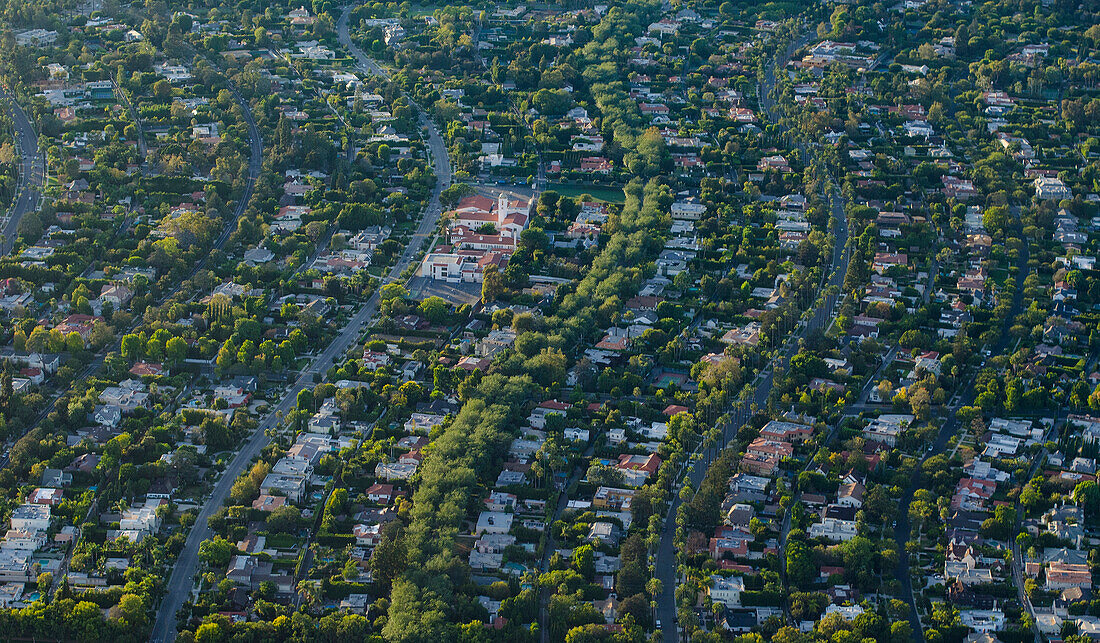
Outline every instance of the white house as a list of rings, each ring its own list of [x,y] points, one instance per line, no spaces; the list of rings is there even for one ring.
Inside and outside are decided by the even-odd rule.
[[[827,517],[820,523],[815,523],[810,526],[809,534],[811,538],[823,538],[832,542],[844,542],[853,539],[858,533],[856,522]]]
[[[13,509],[11,520],[11,528],[18,530],[31,532],[40,531],[48,531],[50,525],[51,513],[51,509],[49,505],[33,504],[24,504]]]
[[[475,535],[488,534],[507,534],[511,528],[514,516],[513,513],[489,511],[482,511],[479,517],[474,531]]]
[[[723,604],[727,607],[732,608],[736,608],[741,606],[740,599],[742,591],[744,591],[744,579],[741,577],[725,577],[718,575],[712,575],[711,578],[712,583],[708,591],[713,602]]]
[[[1034,182],[1036,197],[1041,200],[1053,200],[1058,201],[1072,198],[1072,192],[1060,179],[1052,177],[1037,177]]]

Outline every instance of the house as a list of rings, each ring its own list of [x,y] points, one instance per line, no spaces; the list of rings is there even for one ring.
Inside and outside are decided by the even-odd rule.
[[[56,31],[38,28],[18,31],[14,33],[15,43],[19,46],[27,47],[31,46],[40,47],[53,44],[57,41],[58,34]]]
[[[951,500],[951,507],[955,509],[979,510],[984,509],[986,504],[992,497],[996,490],[996,482],[994,481],[971,478],[962,478],[957,484],[955,493]]]
[[[2,545],[4,549],[11,550],[20,550],[29,552],[33,552],[44,547],[47,542],[46,533],[42,531],[35,531],[33,532],[15,529],[11,529],[6,532]]]
[[[138,383],[136,385],[126,386],[111,386],[104,389],[98,398],[104,405],[117,407],[124,413],[130,413],[139,408],[149,408],[150,404],[149,393],[143,390],[143,386]]]
[[[489,495],[484,502],[488,511],[499,512],[514,511],[516,507],[518,500],[515,494],[497,491],[491,491]]]
[[[445,416],[437,414],[431,413],[414,412],[405,423],[404,428],[407,433],[430,433],[431,430],[440,425],[445,420]]]
[[[853,483],[842,484],[839,489],[838,494],[837,504],[858,509],[862,507],[863,499],[866,489],[863,484],[857,482]]]
[[[898,266],[907,266],[907,255],[903,253],[893,253],[879,252],[875,254],[872,266],[875,272],[880,274],[891,268]]]
[[[136,377],[159,377],[164,375],[164,369],[162,365],[157,363],[151,363],[143,361],[139,361],[131,368],[129,372]]]
[[[911,415],[899,414],[884,414],[875,419],[863,429],[863,435],[866,440],[882,443],[891,446],[896,446],[897,440],[903,429],[915,418]]]
[[[1063,590],[1075,587],[1083,589],[1092,589],[1092,576],[1088,564],[1076,564],[1053,562],[1048,568],[1046,574],[1046,589],[1051,590]]]
[[[630,486],[637,487],[644,485],[647,480],[658,471],[662,459],[654,453],[647,456],[627,454],[621,454],[615,467],[624,474],[624,483]]]
[[[376,483],[366,490],[366,496],[371,502],[384,505],[389,505],[396,496],[393,484]]]
[[[133,297],[133,293],[129,288],[122,284],[111,284],[103,286],[99,298],[100,302],[109,303],[117,310],[121,309],[127,306]]]
[[[252,508],[259,511],[270,512],[281,507],[286,506],[287,496],[275,496],[267,494],[261,494],[257,499],[252,502]]]
[[[574,427],[564,429],[564,439],[568,441],[575,441],[587,443],[589,440],[589,430]]]
[[[112,429],[118,426],[121,421],[122,413],[122,409],[114,405],[98,405],[94,410],[92,418],[94,422],[98,425]]]
[[[127,508],[122,514],[119,524],[119,536],[127,536],[131,542],[137,542],[146,536],[156,534],[161,524],[161,518],[157,514],[157,509],[165,502],[161,499],[148,499],[143,506]]]
[[[850,605],[846,606],[834,604],[831,604],[826,607],[825,615],[838,614],[846,621],[851,621],[864,613],[863,607],[856,605]]]
[[[412,478],[418,467],[417,463],[409,462],[396,462],[394,463],[380,463],[376,466],[375,475],[378,478],[388,480],[408,480]]]
[[[766,491],[771,482],[770,478],[744,473],[735,473],[729,481],[730,497],[734,502],[753,503],[762,503],[766,498]]]
[[[741,576],[731,577],[726,577],[718,575],[711,575],[711,583],[707,591],[713,602],[725,605],[726,607],[735,608],[741,607],[741,594],[744,590],[744,580]]]
[[[708,550],[712,558],[716,560],[721,560],[725,558],[742,558],[748,556],[748,545],[754,539],[751,533],[739,528],[719,528],[716,533],[720,534],[710,538]]]
[[[600,509],[605,509],[617,511],[630,511],[633,499],[635,495],[635,490],[601,486],[596,491],[591,501],[593,507]]]
[[[503,562],[503,555],[507,547],[514,545],[517,537],[506,534],[488,533],[481,536],[475,543],[470,555],[470,565],[472,569],[482,571],[499,569]]]
[[[505,512],[483,511],[479,516],[474,532],[475,535],[490,534],[506,534],[511,530],[514,514]]]
[[[765,437],[761,436],[752,441],[745,450],[747,454],[779,460],[793,456],[793,446],[789,443],[783,441],[771,440]]]
[[[29,504],[37,504],[53,506],[59,506],[63,497],[63,490],[56,488],[37,488],[28,495],[26,502]]]
[[[671,209],[671,214],[674,219],[689,220],[698,220],[706,213],[706,205],[692,198],[688,199],[681,199],[673,202]]]
[[[760,430],[760,437],[775,441],[786,442],[802,442],[812,436],[813,432],[813,427],[808,425],[775,420],[771,420]]]
[[[65,487],[72,484],[72,474],[58,469],[45,469],[42,474],[40,484],[45,487]]]
[[[757,609],[730,609],[726,607],[718,618],[718,622],[721,627],[727,631],[743,634],[749,632],[758,625],[757,613]]]
[[[298,503],[305,495],[308,477],[301,475],[278,473],[274,470],[265,477],[260,486],[260,493],[266,495],[281,495],[287,497],[289,502]]]
[[[591,524],[588,535],[588,540],[598,545],[602,544],[604,545],[617,546],[622,535],[621,528],[616,524],[609,522],[599,521]]]
[[[1040,176],[1035,179],[1033,184],[1036,192],[1036,198],[1043,200],[1050,200],[1059,201],[1063,199],[1072,199],[1072,192],[1059,178]]]
[[[762,172],[770,170],[787,173],[792,171],[788,161],[781,155],[773,155],[762,158],[758,163],[757,169]]]
[[[844,542],[855,538],[858,534],[857,524],[853,521],[843,520],[827,517],[820,523],[815,523],[810,526],[809,535],[812,538],[822,538],[831,542]]]
[[[24,504],[13,508],[10,523],[11,529],[33,532],[40,531],[48,531],[51,518],[51,509],[49,505],[39,504]]]
[[[390,364],[390,358],[388,354],[384,352],[375,351],[368,349],[364,351],[361,366],[367,370],[374,371],[386,366]]]
[[[1005,615],[1000,609],[976,609],[974,610],[961,610],[959,614],[960,621],[963,626],[979,633],[987,633],[997,631],[1004,629],[1005,621]]]
[[[356,544],[360,546],[373,548],[381,541],[381,530],[382,524],[357,524],[353,526],[352,532],[356,540]]]

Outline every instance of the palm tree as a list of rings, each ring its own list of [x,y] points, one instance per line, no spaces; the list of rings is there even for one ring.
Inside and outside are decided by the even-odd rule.
[[[316,606],[320,601],[320,584],[315,580],[304,579],[298,583],[297,588],[299,598],[305,601],[310,609]]]

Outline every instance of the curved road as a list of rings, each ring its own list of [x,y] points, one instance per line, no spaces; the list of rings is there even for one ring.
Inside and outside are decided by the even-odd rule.
[[[896,577],[900,584],[903,597],[909,606],[909,620],[915,642],[923,643],[925,639],[922,625],[914,594],[910,569],[910,557],[905,546],[911,534],[911,528],[908,512],[913,495],[922,482],[921,467],[918,465],[898,504],[898,516],[895,528],[895,538],[898,555]],[[932,446],[920,459],[921,466],[930,457],[944,453],[951,437],[960,431],[960,423],[954,414],[960,407],[973,405],[975,398],[974,384],[978,369],[974,369],[969,380],[953,397],[957,402],[944,408],[949,413]],[[1021,313],[1024,305],[1024,281],[1028,273],[1029,248],[1026,237],[1021,237],[1024,242],[1019,252],[1017,268],[1016,291],[1013,296],[1013,304],[1004,322],[1000,338],[989,354],[995,356],[1006,352],[1012,346],[1012,335],[1008,332],[1014,318]]]
[[[262,140],[250,107],[231,83],[229,88],[240,105],[249,130],[250,144],[249,174],[241,196],[234,211],[233,217],[228,221],[211,249],[222,249],[231,235],[251,198],[262,164]],[[20,217],[36,205],[38,197],[34,187],[24,191],[17,204],[19,206],[5,227],[4,253],[9,252],[14,235],[7,232],[9,228],[14,231]],[[80,381],[88,378],[102,366],[108,353],[119,350],[123,336],[141,324],[139,317],[126,332],[117,332],[115,341],[104,347],[73,380]],[[56,392],[24,433],[29,433],[56,408],[56,403],[66,391]],[[159,306],[179,292],[183,282],[181,281],[159,298],[156,302]],[[192,278],[202,269],[211,253],[207,253],[194,266],[187,279]],[[41,154],[37,154],[38,159],[24,162],[41,172]],[[33,128],[27,120],[24,128],[19,127],[17,118],[17,129],[22,137],[27,130],[33,136]],[[0,458],[0,470],[6,468],[10,461],[7,451]],[[22,110],[16,107],[15,113],[22,114]]]
[[[213,533],[208,524],[208,518],[223,505],[233,484],[270,441],[267,431],[277,426],[281,417],[293,408],[299,392],[314,385],[313,375],[326,373],[356,343],[362,330],[374,316],[380,302],[379,289],[373,294],[329,345],[300,375],[281,400],[261,421],[251,436],[232,460],[215,485],[214,490],[202,507],[168,580],[165,595],[158,610],[150,640],[159,643],[175,639],[177,614],[190,594],[198,564],[198,548],[203,541],[212,538]],[[386,277],[385,282],[397,281],[406,268],[413,264],[428,239],[433,235],[441,213],[440,194],[449,184],[451,179],[448,153],[437,128],[421,112],[421,122],[429,131],[428,143],[431,163],[437,179],[429,204],[416,232],[397,263]],[[357,58],[360,69],[385,76],[385,72],[362,53],[349,39],[347,25],[347,12],[346,8],[339,21],[339,40]]]
[[[790,336],[767,367],[754,379],[751,399],[736,403],[730,412],[730,418],[722,427],[721,444],[723,448],[736,436],[738,430],[753,415],[748,407],[754,404],[759,407],[765,406],[772,387],[775,371],[785,369],[790,359],[797,352],[800,340],[814,330],[828,328],[841,298],[836,293],[826,296],[800,328]],[[656,618],[661,622],[664,642],[673,643],[679,640],[679,627],[674,626],[677,610],[675,599],[676,578],[675,517],[682,502],[677,493],[680,478],[677,478],[671,505],[666,516],[655,560],[656,576],[661,581],[661,592],[657,598]],[[835,286],[838,291],[842,285],[850,257],[847,246],[848,228],[844,203],[834,183],[830,178],[828,195],[836,222],[835,238],[830,272],[827,279],[822,285],[822,290]],[[711,449],[695,461],[688,477],[693,489],[697,489],[714,459],[719,455],[722,449]],[[759,91],[761,103],[771,120],[775,121],[774,104],[768,97],[775,84],[776,60],[772,61],[766,74],[765,82]],[[806,35],[791,45],[780,59],[785,60],[810,37]]]
[[[5,255],[12,251],[17,234],[19,222],[26,213],[37,208],[45,179],[44,157],[39,148],[38,139],[33,123],[12,95],[6,92],[0,92],[0,96],[8,100],[14,127],[14,135],[20,151],[21,165],[16,191],[12,206],[2,227],[3,239],[0,243],[0,254]]]

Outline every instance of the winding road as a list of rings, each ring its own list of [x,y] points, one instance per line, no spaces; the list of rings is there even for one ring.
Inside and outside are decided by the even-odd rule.
[[[335,339],[301,373],[279,403],[272,408],[228,465],[201,509],[169,578],[165,595],[158,610],[150,641],[165,642],[175,639],[177,616],[192,589],[193,579],[199,564],[198,549],[202,542],[214,536],[208,524],[208,518],[225,503],[232,485],[270,441],[267,431],[276,427],[283,416],[294,407],[299,392],[314,385],[314,375],[327,373],[359,339],[360,334],[376,314],[380,303],[379,288],[360,308]],[[437,181],[425,213],[399,260],[385,278],[386,283],[398,281],[405,270],[417,260],[420,252],[434,233],[441,211],[440,194],[451,182],[448,152],[438,129],[421,112],[421,125],[427,128],[430,159]],[[344,9],[338,24],[339,41],[354,55],[361,71],[388,77],[386,72],[362,53],[350,40],[347,24],[348,8]]]
[[[249,173],[241,197],[238,201],[233,216],[226,224],[211,249],[222,249],[234,231],[250,200],[262,166],[262,140],[250,107],[231,83],[230,90],[240,105],[249,130],[250,150]],[[101,349],[73,380],[77,382],[87,379],[101,368],[107,354],[119,350],[123,336],[143,323],[139,316],[127,330],[116,333],[115,341]],[[13,215],[5,226],[4,253],[10,251],[14,233],[8,234],[8,228],[14,231],[19,219],[37,203],[39,190],[33,187],[23,191]],[[53,395],[24,434],[32,430],[54,410],[59,399],[66,391],[61,389]],[[161,305],[180,292],[184,279],[158,298],[156,304]],[[196,264],[188,275],[188,279],[194,278],[205,265],[211,254],[207,253]],[[28,120],[22,127],[16,117],[16,126],[21,138],[28,132],[32,137],[35,131]],[[23,161],[41,173],[41,153],[38,160]],[[0,470],[6,468],[10,461],[8,450],[0,458]],[[22,114],[22,110],[16,107],[15,113]],[[35,194],[32,200],[28,194]],[[37,144],[35,135],[35,150]]]
[[[840,298],[838,294],[827,294],[792,335],[786,341],[769,364],[753,381],[751,399],[736,403],[730,411],[730,418],[722,427],[721,446],[726,447],[741,428],[752,416],[751,405],[762,407],[766,404],[777,370],[784,370],[798,349],[800,341],[812,331],[827,328],[835,314]],[[679,640],[679,627],[674,626],[677,614],[675,591],[677,582],[675,534],[677,526],[675,518],[682,501],[675,492],[666,517],[655,559],[656,576],[661,582],[661,591],[657,599],[656,618],[662,625],[663,641],[673,643]],[[847,245],[848,227],[844,203],[834,181],[830,179],[827,190],[836,226],[830,271],[820,290],[827,292],[833,286],[838,292],[843,283],[850,257]],[[784,54],[770,63],[759,91],[761,104],[772,122],[778,121],[770,94],[775,85],[775,72],[778,62],[781,69],[794,51],[809,39],[809,33],[790,45]],[[710,449],[695,461],[687,477],[693,489],[698,489],[707,471],[722,449]],[[673,491],[678,491],[678,483]]]
[[[925,641],[923,628],[913,589],[910,567],[910,559],[906,547],[911,531],[908,509],[916,490],[922,483],[921,467],[918,465],[898,504],[898,516],[894,530],[898,559],[895,576],[901,585],[902,598],[909,604],[909,620],[915,642],[921,643]],[[960,407],[973,405],[976,395],[974,384],[978,369],[972,369],[970,377],[962,389],[957,391],[953,399],[957,399],[956,404],[944,407],[948,417],[940,429],[931,449],[923,454],[920,459],[921,466],[930,457],[944,453],[951,437],[960,431],[960,423],[955,413]],[[1024,282],[1028,273],[1029,249],[1026,236],[1020,235],[1024,242],[1018,254],[1016,288],[1011,309],[1004,321],[1000,338],[991,351],[990,356],[1000,355],[1010,348],[1013,336],[1008,332],[1013,320],[1022,312],[1024,301]]]

